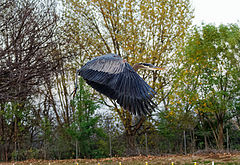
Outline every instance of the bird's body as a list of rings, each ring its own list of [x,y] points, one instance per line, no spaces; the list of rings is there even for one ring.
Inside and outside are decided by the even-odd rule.
[[[78,74],[84,78],[87,83],[99,92],[114,100],[116,100],[119,105],[133,114],[142,115],[150,114],[154,109],[157,105],[151,100],[154,96],[155,92],[135,71],[133,67],[132,67],[124,60],[119,56],[115,54],[108,54],[106,55],[100,56],[93,59],[88,62],[79,70],[78,69]],[[140,65],[135,65],[135,69],[141,68]]]

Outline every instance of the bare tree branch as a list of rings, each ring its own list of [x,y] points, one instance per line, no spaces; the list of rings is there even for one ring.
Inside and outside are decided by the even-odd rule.
[[[6,1],[6,0],[0,3],[0,11],[1,9],[0,20],[0,103],[3,102],[17,100],[23,100],[35,94],[39,88],[46,80],[50,80],[52,73],[56,71],[58,64],[59,57],[56,48],[56,43],[55,32],[57,20],[58,19],[54,11],[54,3],[47,3],[32,1]]]

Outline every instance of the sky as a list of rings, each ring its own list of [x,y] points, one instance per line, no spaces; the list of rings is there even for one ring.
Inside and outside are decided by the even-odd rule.
[[[194,13],[195,17],[193,21],[193,24],[197,25],[201,25],[202,21],[203,22],[206,24],[210,23],[215,25],[217,26],[220,24],[236,23],[240,24],[240,0],[191,0],[192,5],[195,10]]]

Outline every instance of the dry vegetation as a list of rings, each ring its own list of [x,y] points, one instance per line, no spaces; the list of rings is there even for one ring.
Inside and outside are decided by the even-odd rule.
[[[215,154],[187,155],[188,156],[180,155],[175,155],[153,156],[147,156],[125,157],[104,158],[100,159],[79,159],[57,160],[29,160],[18,162],[16,162],[0,163],[0,165],[12,165],[13,163],[16,165],[32,165],[49,165],[49,163],[52,165],[73,165],[78,163],[80,165],[84,164],[91,165],[96,165],[100,162],[100,165],[115,165],[119,164],[120,161],[122,165],[145,165],[147,161],[149,165],[166,164],[171,165],[173,161],[175,165],[182,164],[188,165],[192,164],[197,163],[197,165],[204,164],[212,164],[213,160],[215,164],[234,165],[240,164],[240,154],[234,154],[224,153],[222,154]]]

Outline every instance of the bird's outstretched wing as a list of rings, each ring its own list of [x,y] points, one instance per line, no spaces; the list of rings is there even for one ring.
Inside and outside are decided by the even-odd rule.
[[[106,54],[108,55],[100,56],[86,63],[79,71],[79,75],[85,79],[87,83],[99,92],[103,94],[112,99],[117,100],[118,104],[124,108],[124,109],[129,111],[134,114],[143,115],[149,114],[153,111],[156,106],[151,99],[154,96],[155,92],[134,70],[128,63],[124,62],[122,58],[117,55],[113,54]]]

